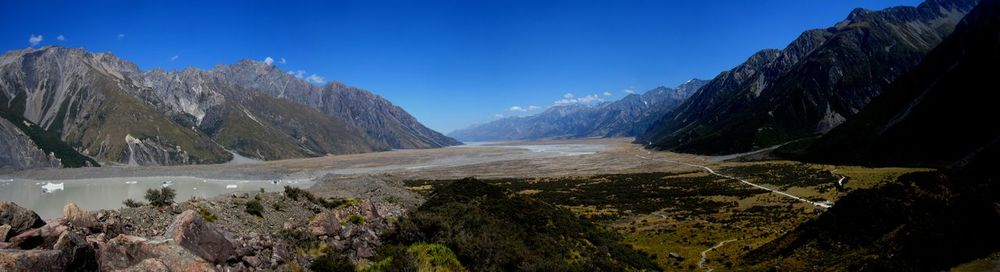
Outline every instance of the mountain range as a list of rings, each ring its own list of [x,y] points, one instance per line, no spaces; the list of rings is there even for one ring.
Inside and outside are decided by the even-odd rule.
[[[1000,247],[1000,186],[997,182],[996,164],[1000,159],[1000,123],[996,122],[996,110],[993,106],[1000,96],[996,91],[1000,85],[994,77],[1000,64],[1000,0],[983,0],[957,26],[954,33],[924,57],[921,63],[901,77],[853,118],[814,141],[806,141],[791,147],[778,149],[812,161],[869,165],[911,165],[938,168],[942,170],[908,174],[878,187],[853,192],[838,201],[836,205],[816,219],[804,224],[748,254],[746,263],[762,263],[773,270],[786,270],[798,260],[808,260],[811,266],[831,270],[856,271],[941,271],[996,252]]]
[[[553,106],[541,113],[529,116],[505,118],[459,130],[452,132],[449,136],[465,141],[537,140],[541,139],[636,136],[646,130],[653,121],[673,109],[705,85],[706,81],[697,79],[691,79],[675,88],[658,87],[641,94],[630,94],[617,101],[599,103],[594,105],[580,104],[561,105]]]
[[[784,49],[769,49],[758,52],[741,65],[720,74],[673,112],[665,115],[651,125],[651,129],[637,138],[637,143],[649,144],[651,148],[703,154],[724,154],[751,151],[825,133],[852,117],[901,75],[919,63],[922,57],[952,32],[956,23],[976,4],[977,0],[929,0],[916,7],[895,7],[877,11],[856,9],[844,20],[829,28],[806,31]]]
[[[984,2],[977,14],[971,14],[965,18],[952,35],[926,56],[920,64],[898,79],[882,94],[851,119],[814,141],[804,141],[778,150],[802,159],[833,163],[846,163],[870,165],[901,165],[931,167],[961,167],[972,161],[981,153],[996,146],[1000,136],[1000,124],[995,121],[998,112],[992,107],[1000,96],[996,92],[1000,87],[994,78],[1000,64],[1000,17],[987,15],[1000,13],[995,2]]]
[[[0,57],[0,111],[7,122],[3,126],[8,139],[18,139],[18,150],[40,149],[45,156],[37,156],[34,151],[26,151],[36,162],[10,166],[42,164],[54,158],[66,166],[95,165],[96,161],[125,164],[156,165],[219,163],[231,160],[235,154],[257,159],[270,160],[403,149],[442,147],[461,143],[425,127],[405,111],[387,100],[368,91],[338,83],[316,86],[264,62],[246,60],[230,65],[219,65],[210,70],[191,68],[178,71],[151,70],[143,72],[134,64],[107,53],[92,53],[81,49],[49,46],[42,48],[10,51]],[[25,131],[29,127],[41,128],[36,132]],[[26,145],[28,138],[34,147]]]

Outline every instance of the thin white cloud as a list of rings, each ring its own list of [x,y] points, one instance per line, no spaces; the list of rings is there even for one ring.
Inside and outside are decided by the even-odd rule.
[[[269,56],[267,57],[263,60],[264,63],[268,65],[272,65],[274,62],[274,60],[270,57]]]
[[[541,109],[541,107],[533,105],[529,105],[527,109],[530,111],[533,110]]]
[[[282,64],[286,64],[287,63],[285,58],[280,58],[280,62],[278,63]]]
[[[605,101],[596,94],[587,95],[582,97],[577,97],[571,93],[567,93],[563,95],[563,99],[558,100],[554,101],[553,105],[560,106],[581,103],[587,104],[595,102],[600,102]]]
[[[609,92],[606,91],[602,93],[604,94],[602,95],[607,96],[611,96],[613,95]]]
[[[495,114],[494,117],[497,118],[503,118],[504,116],[505,115],[501,114],[497,113],[499,114]]]
[[[322,77],[315,74],[312,74],[306,78],[307,81],[319,84],[325,83],[325,79]]]
[[[625,93],[628,94],[635,94],[636,92],[632,89],[626,89],[622,91]]]
[[[39,44],[39,43],[43,41],[43,36],[41,35],[37,35],[31,34],[29,37],[29,43],[31,46],[35,46]]]
[[[598,95],[594,94],[593,94],[591,95],[590,95],[579,98],[578,99],[579,102],[584,103],[599,102],[604,100],[598,97]]]
[[[127,35],[123,33],[119,33],[118,35],[117,33],[117,39],[119,39],[120,40],[125,38],[126,36]]]
[[[58,35],[56,38],[56,40],[61,41],[65,41],[66,39],[64,35]]]
[[[508,111],[515,112],[525,112],[528,110],[519,106],[513,106],[509,108]]]
[[[295,71],[288,71],[288,74],[292,75],[299,79],[303,79],[305,74],[305,71],[303,70],[297,70]]]
[[[179,55],[175,55],[169,58],[170,61],[174,61],[178,59],[179,57]]]

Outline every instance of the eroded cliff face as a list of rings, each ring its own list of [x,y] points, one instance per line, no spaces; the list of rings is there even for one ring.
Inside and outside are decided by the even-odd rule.
[[[56,158],[47,154],[36,146],[28,136],[19,130],[16,126],[5,119],[0,118],[0,170],[5,169],[18,170],[23,169],[45,167],[60,167],[60,162]]]

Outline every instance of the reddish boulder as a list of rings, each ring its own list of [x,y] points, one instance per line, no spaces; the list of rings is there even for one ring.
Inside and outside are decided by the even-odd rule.
[[[311,234],[316,236],[329,235],[335,235],[341,231],[340,217],[336,211],[325,211],[316,215],[309,223],[307,227]]]
[[[179,245],[207,261],[218,264],[223,263],[235,255],[235,247],[230,239],[219,229],[214,225],[204,220],[200,213],[193,210],[187,210],[177,216],[164,235],[166,239],[171,239]]]
[[[64,225],[54,224],[49,224],[39,228],[31,229],[21,233],[16,236],[9,239],[10,248],[28,249],[45,248],[51,248],[56,242],[62,234],[68,230],[68,227]]]
[[[5,249],[0,249],[0,271],[9,271],[13,272],[26,271],[63,271],[67,269],[65,260],[59,250],[27,250]]]
[[[215,271],[214,266],[208,262],[169,240],[164,241],[152,240],[134,236],[121,235],[105,242],[101,241],[97,243],[99,271],[116,271],[120,270],[135,271],[155,270],[165,267],[172,271]]]

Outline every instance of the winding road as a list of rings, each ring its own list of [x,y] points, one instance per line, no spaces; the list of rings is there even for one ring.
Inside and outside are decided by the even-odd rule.
[[[714,170],[706,166],[666,159],[656,159],[640,155],[636,155],[637,157],[648,160],[655,160],[689,166],[703,169],[712,174],[721,177],[728,179],[735,180],[753,187],[761,189],[799,201],[808,203],[825,209],[833,206],[830,204],[811,201],[785,192],[770,188],[747,181],[747,180],[727,175],[718,173]],[[648,150],[646,154],[652,154]]]
[[[705,250],[700,253],[701,258],[698,264],[698,268],[704,268],[704,265],[707,261],[707,253],[725,245],[727,243],[737,241],[737,239],[729,239],[731,240],[726,240],[719,243],[714,246],[709,248]],[[712,269],[705,270],[709,272],[713,271],[713,269]]]

